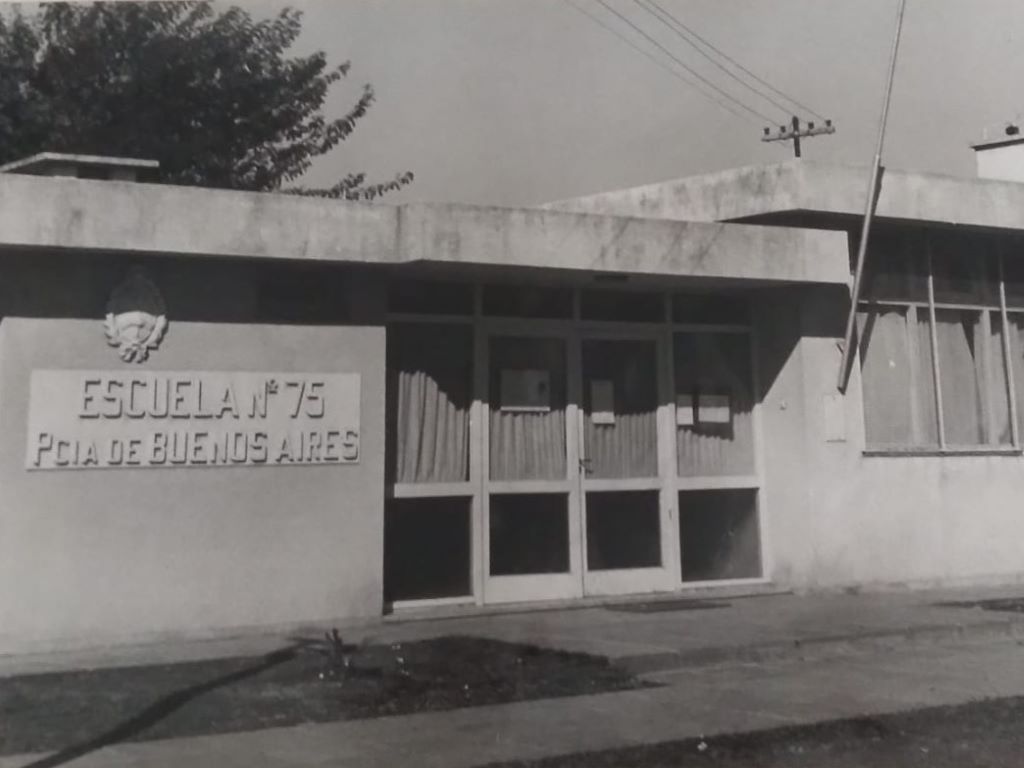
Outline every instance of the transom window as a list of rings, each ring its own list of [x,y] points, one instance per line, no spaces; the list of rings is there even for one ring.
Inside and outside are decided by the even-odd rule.
[[[1024,264],[999,239],[981,234],[935,230],[883,229],[872,235],[871,252],[858,314],[867,447],[871,449],[974,450],[1019,448],[1022,429],[1020,404],[1024,403]]]

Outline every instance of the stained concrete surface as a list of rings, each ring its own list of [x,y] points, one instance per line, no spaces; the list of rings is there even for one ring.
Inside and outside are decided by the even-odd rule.
[[[1024,638],[1024,614],[948,606],[952,603],[1024,596],[1024,584],[953,589],[862,593],[776,594],[708,598],[715,607],[688,611],[689,602],[678,597],[668,598],[670,610],[637,611],[636,605],[655,605],[666,598],[639,598],[586,607],[512,609],[496,614],[453,609],[446,615],[412,617],[400,614],[375,622],[349,626],[339,624],[347,641],[396,642],[449,635],[476,636],[607,656],[645,670],[700,665],[713,662],[832,656],[848,651],[909,646],[920,647],[964,639]],[[297,637],[319,640],[329,624],[191,641],[171,638],[159,643],[101,647],[62,653],[0,655],[0,676],[62,670],[159,663],[267,653],[290,643]]]
[[[140,766],[244,766],[248,768],[316,766],[480,766],[491,762],[614,748],[700,736],[756,730],[869,714],[881,714],[932,706],[964,703],[978,698],[1024,695],[1024,649],[1014,640],[871,651],[837,658],[722,664],[673,670],[647,676],[661,687],[598,695],[537,701],[433,713],[112,746],[67,763],[40,760],[43,756],[0,757],[0,768],[25,768],[34,764],[121,768]]]

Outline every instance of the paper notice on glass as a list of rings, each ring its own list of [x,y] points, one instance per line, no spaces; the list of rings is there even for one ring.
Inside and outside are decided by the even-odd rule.
[[[692,426],[695,424],[694,411],[694,396],[690,393],[677,393],[676,398],[676,421],[678,426]]]
[[[501,411],[540,412],[550,412],[550,371],[537,369],[502,369],[500,384]]]
[[[698,421],[703,424],[728,424],[731,420],[731,405],[729,395],[717,394],[701,394],[698,400]]]
[[[614,382],[610,380],[592,380],[590,384],[591,396],[591,422],[598,425],[615,425],[614,388]]]

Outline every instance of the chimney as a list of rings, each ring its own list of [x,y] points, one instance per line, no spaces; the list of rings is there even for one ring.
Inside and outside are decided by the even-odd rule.
[[[1005,125],[997,136],[990,138],[987,131],[982,141],[971,145],[975,153],[978,178],[1018,182],[1024,183],[1024,134],[1018,121]]]
[[[0,166],[0,173],[10,173],[43,176],[56,176],[117,181],[155,181],[159,167],[159,161],[127,158],[45,152]]]

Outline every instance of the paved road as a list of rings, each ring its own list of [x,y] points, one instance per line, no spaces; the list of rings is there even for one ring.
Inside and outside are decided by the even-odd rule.
[[[612,748],[705,735],[752,730],[874,713],[879,714],[936,705],[965,703],[979,698],[1024,695],[1024,646],[1014,640],[1003,640],[845,653],[835,658],[794,659],[685,668],[646,676],[660,687],[609,694],[485,707],[447,712],[114,746],[67,761],[27,757],[0,758],[0,768],[69,765],[79,768],[159,768],[186,765],[202,768],[289,768],[325,766],[369,768],[414,765],[424,768],[484,765],[489,762]]]

